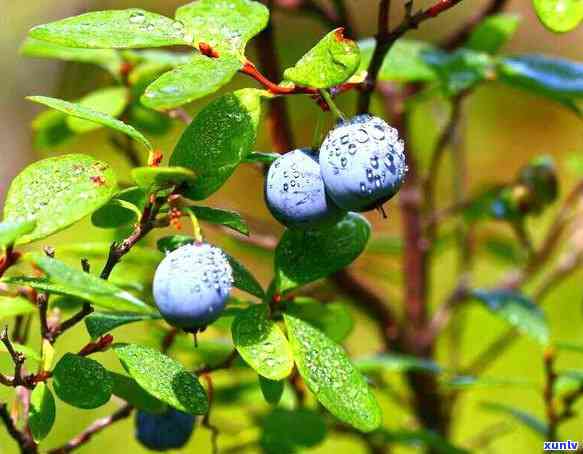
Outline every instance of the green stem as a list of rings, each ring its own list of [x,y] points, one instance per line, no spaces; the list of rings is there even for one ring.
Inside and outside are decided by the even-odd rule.
[[[193,226],[193,234],[195,239],[197,243],[202,243],[203,239],[200,225],[198,220],[196,216],[192,210],[188,208],[187,210]]]
[[[320,93],[322,97],[325,101],[330,109],[331,112],[334,116],[336,120],[345,120],[345,117],[341,110],[340,110],[334,102],[329,92],[325,89],[320,89]]]

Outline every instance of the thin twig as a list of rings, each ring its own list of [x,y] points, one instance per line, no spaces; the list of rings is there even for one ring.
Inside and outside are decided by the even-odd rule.
[[[548,427],[548,440],[555,441],[557,437],[557,430],[559,421],[554,400],[554,389],[556,380],[558,376],[554,369],[555,355],[554,349],[550,348],[547,348],[544,353],[545,385],[543,391],[543,397],[544,401]]]
[[[196,370],[195,373],[198,377],[205,374],[209,374],[216,371],[230,368],[238,356],[238,352],[234,349],[223,361],[216,365],[212,366],[208,365],[204,365]]]
[[[21,454],[37,454],[37,449],[36,444],[28,437],[22,432],[18,430],[12,418],[9,413],[6,403],[0,403],[0,419],[5,426],[9,434],[19,446]]]

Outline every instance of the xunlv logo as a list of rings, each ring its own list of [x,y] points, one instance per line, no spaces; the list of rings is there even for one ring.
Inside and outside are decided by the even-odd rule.
[[[574,441],[567,440],[569,441],[552,441],[544,442],[544,451],[557,451],[559,450],[576,451],[580,442]]]

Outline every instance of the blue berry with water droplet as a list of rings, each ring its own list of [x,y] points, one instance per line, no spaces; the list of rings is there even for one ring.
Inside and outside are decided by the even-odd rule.
[[[338,124],[326,137],[320,149],[320,161],[322,177],[328,194],[339,207],[352,211],[366,211],[380,207],[397,193],[403,183],[407,170],[403,141],[399,139],[397,130],[379,118],[364,114]]]
[[[265,182],[265,195],[267,206],[274,217],[285,226],[293,228],[311,228],[334,223],[342,217],[344,211],[338,208],[327,194],[322,178],[317,153],[309,149],[296,149],[285,154],[273,162],[269,169]]]
[[[136,437],[143,446],[151,450],[158,451],[164,451],[182,448],[189,440],[193,432],[196,419],[193,415],[170,408],[162,414],[153,414],[142,411],[137,411],[135,422],[135,429]]]
[[[154,276],[153,287],[154,300],[163,318],[170,324],[188,331],[195,332],[204,328],[218,318],[223,309],[232,289],[233,281],[233,272],[227,257],[221,249],[205,243],[184,245],[168,254],[159,265]]]

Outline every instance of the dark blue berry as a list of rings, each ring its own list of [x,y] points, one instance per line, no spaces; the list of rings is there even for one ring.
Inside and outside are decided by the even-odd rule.
[[[155,414],[147,413],[141,410],[137,412],[135,421],[136,433],[136,437],[142,445],[151,450],[158,451],[163,451],[182,448],[189,440],[193,432],[196,419],[195,416],[169,408],[165,413],[159,414]]]

